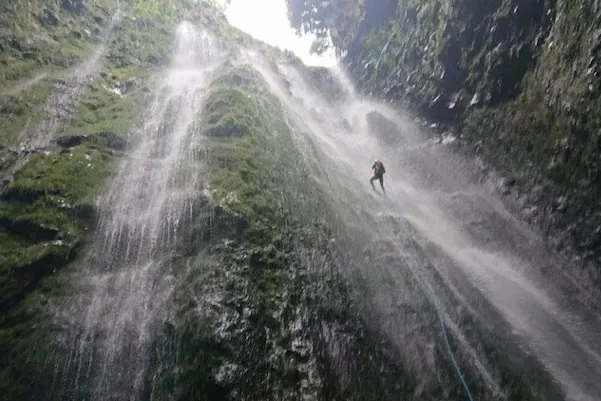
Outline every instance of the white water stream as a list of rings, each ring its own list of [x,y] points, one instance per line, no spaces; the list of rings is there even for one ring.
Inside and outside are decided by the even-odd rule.
[[[165,303],[174,286],[169,259],[181,232],[191,220],[202,190],[203,153],[204,149],[203,139],[199,134],[199,115],[211,71],[222,61],[223,52],[211,34],[197,31],[191,24],[183,24],[178,27],[173,61],[156,88],[154,100],[145,114],[141,128],[132,135],[134,144],[129,156],[122,161],[118,174],[102,202],[103,215],[97,232],[94,250],[86,262],[88,271],[82,274],[83,298],[74,303],[71,314],[75,319],[83,313],[82,331],[76,334],[78,344],[66,369],[76,366],[75,386],[83,386],[75,392],[81,397],[86,394],[94,400],[139,399],[146,386],[145,380],[150,356],[149,346],[156,326],[168,313]]]

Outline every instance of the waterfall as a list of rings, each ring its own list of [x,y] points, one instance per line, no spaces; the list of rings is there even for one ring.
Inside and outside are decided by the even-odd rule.
[[[586,287],[577,287],[561,261],[548,254],[539,235],[514,218],[499,199],[476,182],[470,173],[473,164],[449,151],[443,142],[429,139],[407,115],[384,104],[360,97],[340,67],[331,72],[343,95],[341,100],[329,100],[302,66],[274,61],[259,51],[237,47],[235,57],[212,34],[184,22],[177,27],[170,63],[153,84],[151,100],[128,137],[130,146],[99,204],[101,213],[91,246],[79,261],[65,304],[56,307],[57,354],[52,394],[61,399],[94,400],[150,400],[160,398],[159,393],[178,394],[180,381],[193,390],[181,397],[195,397],[208,388],[225,397],[276,399],[293,393],[313,400],[326,393],[342,398],[364,384],[360,375],[365,374],[368,392],[383,382],[388,399],[460,399],[458,373],[482,400],[514,400],[523,394],[534,399],[565,400],[550,379],[559,382],[570,400],[592,401],[601,398],[601,343],[601,320],[595,305],[587,304]],[[220,90],[245,101],[238,133],[212,137],[211,145],[241,142],[245,145],[220,148],[228,156],[208,167],[208,138],[202,137],[201,114],[214,74],[226,62],[241,69],[219,82]],[[212,167],[233,173],[222,178],[227,192],[220,205],[223,243],[203,245],[183,257],[179,253],[187,238],[199,234],[197,224],[208,200],[205,178]],[[258,239],[246,239],[247,208],[251,215],[277,210],[278,217],[257,225]],[[225,209],[237,201],[236,187],[258,172],[244,196],[261,198],[241,209]],[[384,161],[386,195],[369,184],[373,159]],[[355,294],[365,297],[340,305],[322,305],[337,297],[346,301]],[[171,322],[168,345],[155,343]],[[273,121],[258,123],[266,110],[275,111]],[[194,270],[190,286],[178,268]],[[98,58],[79,73],[85,79],[94,69]],[[226,97],[215,100],[226,110],[232,103]],[[159,381],[168,376],[166,388],[155,391]],[[50,138],[42,135],[35,146],[43,146]],[[54,134],[56,125],[52,121],[44,132]],[[267,185],[275,187],[264,198],[260,196]],[[199,351],[184,362],[181,353]],[[318,238],[307,246],[304,236]],[[183,318],[170,309],[188,312]],[[277,224],[290,224],[280,233]],[[253,82],[256,74],[266,82]]]
[[[165,303],[174,285],[170,262],[177,239],[198,210],[199,193],[202,189],[203,154],[204,144],[199,132],[198,119],[207,83],[212,71],[221,60],[223,52],[211,34],[197,31],[191,24],[183,23],[178,27],[172,61],[155,90],[154,100],[142,118],[143,122],[139,130],[132,135],[134,141],[130,153],[122,162],[117,175],[102,201],[102,214],[92,251],[87,259],[81,285],[87,289],[71,308],[73,319],[81,321],[81,328],[76,334],[77,342],[68,365],[76,370],[75,383],[65,383],[66,388],[74,386],[77,396],[94,400],[139,399],[144,389],[154,322],[164,320],[168,313]]]
[[[461,322],[473,319],[506,341],[505,352],[510,359],[519,347],[529,348],[563,387],[570,399],[591,401],[601,398],[601,388],[595,378],[601,376],[601,322],[598,311],[587,304],[587,296],[565,272],[564,263],[548,254],[540,237],[514,218],[498,199],[475,182],[470,175],[471,164],[444,148],[444,144],[429,140],[407,116],[385,105],[359,97],[340,68],[332,72],[346,96],[339,102],[327,102],[297,67],[281,63],[277,73],[261,65],[257,66],[287,109],[297,134],[296,140],[331,202],[347,224],[342,230],[355,239],[344,247],[357,261],[348,271],[358,271],[371,286],[375,304],[382,317],[380,323],[398,346],[401,356],[425,383],[433,384],[439,367],[430,351],[440,340],[441,325],[436,317],[437,311],[455,339],[465,369],[469,370],[473,382],[483,383],[489,388],[491,397],[507,397],[494,365],[478,344],[489,339],[475,337]],[[385,183],[387,195],[383,196],[378,185],[375,192],[369,185],[373,159],[381,159],[386,166]],[[374,111],[395,127],[395,143],[366,123],[366,115]],[[350,129],[340,122],[345,119],[350,123]]]

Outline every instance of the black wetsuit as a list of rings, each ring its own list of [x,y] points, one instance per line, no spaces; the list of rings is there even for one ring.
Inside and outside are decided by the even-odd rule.
[[[382,162],[380,161],[376,161],[372,167],[373,170],[374,168],[374,176],[369,180],[373,187],[373,181],[377,179],[380,183],[383,191],[385,192],[383,184],[383,174],[385,173],[385,169]]]

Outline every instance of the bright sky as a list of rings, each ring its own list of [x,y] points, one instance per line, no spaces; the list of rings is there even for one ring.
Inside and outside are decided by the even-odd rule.
[[[309,50],[313,40],[313,36],[297,36],[294,30],[290,27],[286,12],[285,0],[232,0],[225,12],[227,18],[231,24],[244,31],[256,38],[271,45],[290,50],[303,60],[306,65],[315,65],[332,66],[337,62],[333,52],[327,52],[322,55],[310,54]]]

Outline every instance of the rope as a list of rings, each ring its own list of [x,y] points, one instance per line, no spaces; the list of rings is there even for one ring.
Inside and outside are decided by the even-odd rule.
[[[414,270],[410,268],[409,270],[414,277],[421,285],[422,290],[427,299],[429,299],[436,310],[442,327],[443,336],[447,347],[448,352],[454,367],[459,377],[467,395],[469,401],[475,401],[475,400],[463,375],[456,359],[452,351],[443,317],[435,295],[433,290],[427,291],[429,286],[427,280]],[[415,242],[411,241],[409,244],[413,246],[415,253],[420,254],[420,251]],[[428,296],[432,294],[432,297]]]
[[[437,305],[435,305],[437,310],[439,319],[441,323],[443,335],[445,340],[448,352],[450,356],[455,369],[460,378],[460,379],[470,401],[475,401],[472,395],[468,385],[460,370],[460,368],[458,364],[452,351],[450,343],[448,338],[447,331],[441,312]]]

